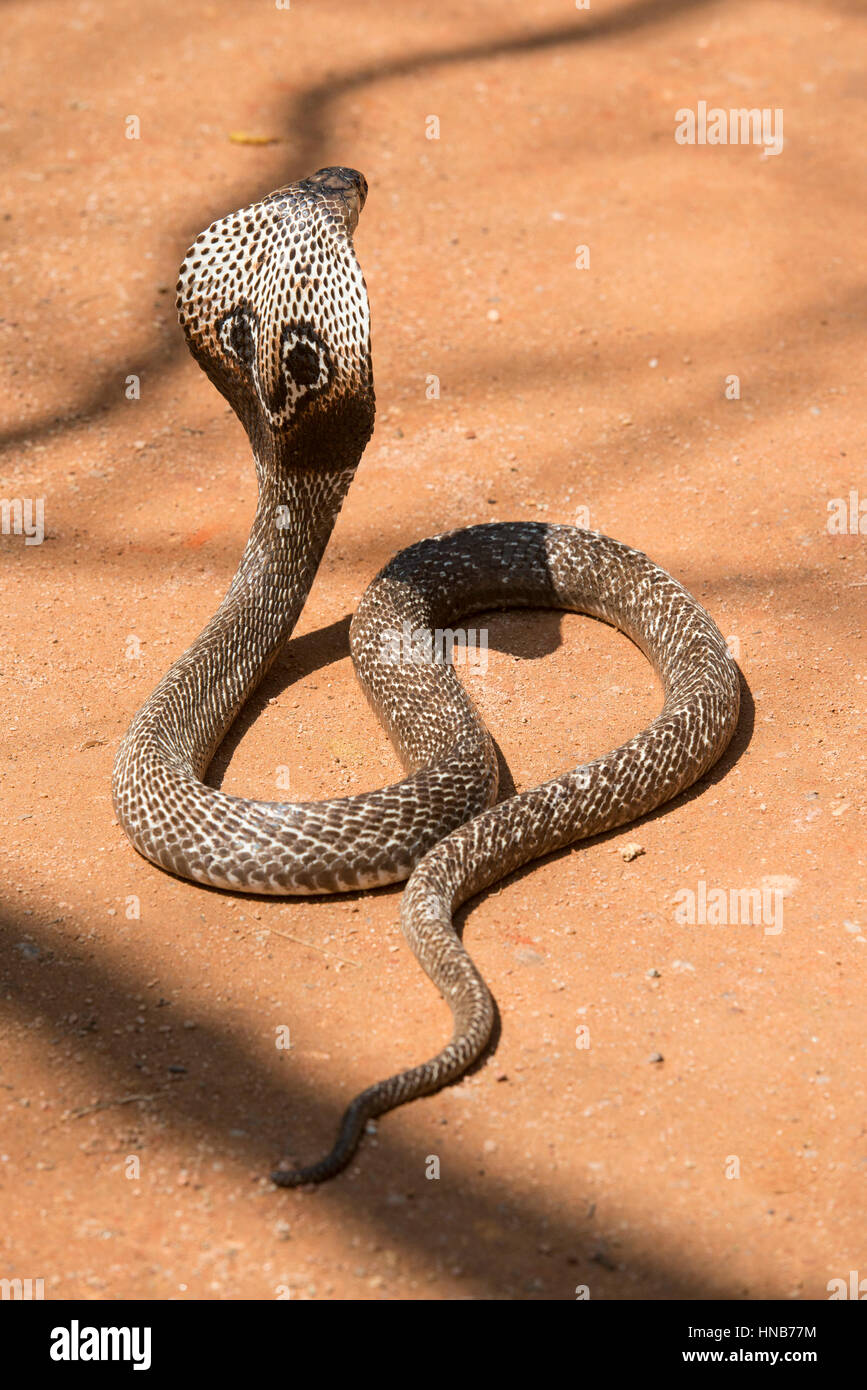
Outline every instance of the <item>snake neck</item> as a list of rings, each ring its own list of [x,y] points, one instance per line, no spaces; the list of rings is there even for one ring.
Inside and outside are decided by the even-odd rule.
[[[265,646],[276,647],[291,633],[305,602],[355,471],[354,467],[340,472],[288,472],[276,477],[257,463],[259,495],[255,517],[243,555],[228,592],[208,627],[216,626],[226,638],[238,639],[237,624],[243,629],[241,636],[254,648],[248,664],[257,670]]]
[[[196,640],[169,671],[130,728],[127,743],[141,742],[143,735],[160,758],[201,779],[215,751],[247,697],[260,682],[289,637],[302,610],[355,469],[282,471],[277,475],[257,463],[259,498],[252,530],[237,570],[220,607]]]

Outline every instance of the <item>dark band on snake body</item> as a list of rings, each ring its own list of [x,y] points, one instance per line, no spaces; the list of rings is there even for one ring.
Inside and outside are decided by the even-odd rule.
[[[453,914],[461,904],[524,862],[641,816],[696,781],[722,753],[738,724],[738,673],[715,623],[679,583],[642,554],[593,531],[527,522],[482,525],[420,542],[395,557],[367,589],[351,625],[350,644],[358,678],[408,770],[403,781],[373,793],[316,803],[269,803],[230,796],[202,781],[217,745],[292,633],[373,424],[374,404],[367,295],[351,239],[368,187],[359,173],[341,168],[323,170],[215,223],[197,239],[181,267],[177,308],[193,356],[239,415],[251,441],[260,490],[256,516],[239,568],[217,613],[136,715],[116,757],[113,790],[117,816],[135,847],[156,864],[190,879],[240,891],[289,895],[344,890],[409,879],[401,907],[402,928],[414,953],[453,1011],[453,1040],[435,1058],[367,1089],[350,1104],[332,1153],[314,1166],[272,1175],[280,1186],[325,1180],[347,1165],[369,1119],[458,1078],[485,1048],[494,1022],[491,994],[453,929]],[[490,735],[450,664],[393,660],[389,634],[442,629],[474,611],[518,606],[563,608],[596,616],[626,632],[646,653],[662,679],[666,703],[649,728],[612,753],[497,805],[497,762]]]

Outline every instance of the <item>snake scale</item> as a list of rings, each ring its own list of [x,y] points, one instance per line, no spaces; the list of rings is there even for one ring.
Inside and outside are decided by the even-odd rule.
[[[401,903],[401,926],[414,955],[453,1011],[453,1038],[435,1058],[365,1089],[347,1108],[332,1152],[312,1166],[272,1174],[277,1185],[292,1186],[331,1178],[352,1158],[368,1120],[458,1078],[485,1048],[494,1022],[493,998],[452,925],[458,906],[516,868],[541,855],[643,816],[694,782],[719,758],[736,728],[739,706],[738,672],[717,626],[680,584],[641,553],[592,530],[530,522],[482,524],[421,541],[398,554],[368,587],[351,624],[350,644],[358,679],[405,764],[406,778],[377,792],[312,803],[274,803],[232,797],[202,781],[214,753],[245,701],[283,650],[300,612],[374,423],[368,296],[351,240],[368,191],[363,175],[343,167],[324,169],[214,223],[196,239],[181,267],[176,304],[190,351],[242,420],[252,447],[260,492],[255,518],[239,567],[217,612],[136,715],[117,753],[112,791],[118,820],[140,854],[174,874],[224,889],[261,894],[314,894],[363,888],[409,879]],[[624,632],[646,653],[664,684],[664,709],[648,728],[611,753],[496,805],[497,765],[492,739],[451,664],[418,655],[396,661],[389,633],[445,628],[466,613],[516,606],[573,610],[600,618]]]

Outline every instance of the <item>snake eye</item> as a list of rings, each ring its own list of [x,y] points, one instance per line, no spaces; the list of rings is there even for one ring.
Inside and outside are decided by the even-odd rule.
[[[239,309],[225,316],[218,326],[219,340],[226,353],[248,367],[252,367],[255,360],[255,348],[254,319],[247,309]]]

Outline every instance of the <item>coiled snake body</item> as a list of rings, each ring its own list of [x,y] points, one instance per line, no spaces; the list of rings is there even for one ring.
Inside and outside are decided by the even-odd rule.
[[[112,793],[118,818],[139,853],[173,873],[219,887],[256,893],[307,894],[348,890],[409,879],[401,904],[402,927],[413,953],[453,1010],[454,1036],[436,1058],[368,1088],[346,1110],[334,1149],[317,1165],[272,1175],[283,1186],[326,1179],[341,1170],[354,1152],[367,1120],[457,1078],[484,1049],[493,1024],[493,999],[451,924],[459,905],[524,862],[647,813],[699,778],[723,752],[738,722],[739,684],[736,668],[715,623],[681,585],[642,554],[594,531],[535,523],[486,524],[425,540],[400,553],[370,585],[351,624],[350,643],[358,678],[408,770],[404,780],[377,792],[319,803],[270,803],[233,797],[202,782],[213,754],[247,697],[260,682],[294,627],[373,425],[374,405],[367,294],[351,240],[368,189],[360,173],[332,167],[213,224],[195,241],[181,267],[177,299],[181,324],[195,359],[241,417],[252,445],[260,489],[255,521],[239,567],[215,616],[138,712],[117,753]],[[391,633],[445,628],[468,612],[512,606],[555,607],[595,615],[624,631],[646,652],[665,686],[664,710],[646,730],[612,753],[497,805],[497,765],[491,738],[451,665],[415,657],[395,662]]]

